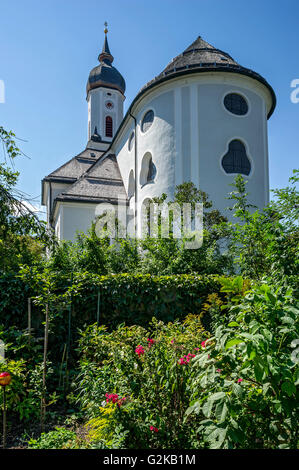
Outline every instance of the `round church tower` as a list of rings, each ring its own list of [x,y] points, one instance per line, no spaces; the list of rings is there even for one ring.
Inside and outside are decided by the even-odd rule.
[[[124,95],[126,86],[125,81],[120,73],[112,64],[114,59],[109,48],[107,36],[108,30],[105,22],[105,38],[102,52],[98,55],[99,65],[91,70],[86,87],[88,107],[88,140],[92,142],[93,146],[99,150],[106,150],[109,146],[123,118],[123,104],[125,97]]]
[[[261,209],[268,203],[269,193],[267,120],[274,111],[276,100],[273,89],[261,75],[238,64],[229,54],[213,47],[199,36],[184,52],[173,59],[164,70],[141,90],[130,107],[113,143],[114,149],[130,202],[131,208],[136,205],[139,220],[142,205],[146,200],[165,193],[172,199],[175,186],[186,181],[191,181],[198,187],[208,193],[216,208],[224,212],[229,203],[226,198],[231,189],[230,185],[237,174],[243,175],[248,181],[249,201]],[[138,223],[140,232],[140,219]]]

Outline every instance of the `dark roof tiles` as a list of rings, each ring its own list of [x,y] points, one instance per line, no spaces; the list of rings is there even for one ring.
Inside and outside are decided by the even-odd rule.
[[[90,169],[65,191],[60,194],[56,199],[62,201],[70,201],[74,200],[83,202],[87,200],[91,202],[111,201],[116,202],[119,198],[123,201],[127,201],[127,197],[115,155],[111,154],[98,161]]]
[[[102,156],[104,152],[93,150],[86,149],[76,156],[48,175],[46,179],[66,178],[71,179],[69,178],[77,179],[84,173]]]

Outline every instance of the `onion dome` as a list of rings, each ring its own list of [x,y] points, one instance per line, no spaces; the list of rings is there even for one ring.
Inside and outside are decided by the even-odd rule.
[[[89,75],[87,86],[87,95],[90,90],[101,87],[103,87],[115,89],[119,91],[124,94],[126,87],[125,81],[121,74],[116,68],[111,65],[114,59],[110,51],[107,38],[107,33],[108,31],[106,27],[105,32],[105,38],[103,48],[101,52],[98,57],[100,64],[92,69]]]

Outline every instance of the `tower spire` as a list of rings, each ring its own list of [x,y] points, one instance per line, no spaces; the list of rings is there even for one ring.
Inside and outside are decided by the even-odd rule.
[[[102,52],[100,53],[98,58],[99,62],[106,61],[112,63],[114,59],[111,53],[109,48],[107,36],[108,30],[108,24],[106,20],[104,24],[105,28],[104,30],[105,36]]]

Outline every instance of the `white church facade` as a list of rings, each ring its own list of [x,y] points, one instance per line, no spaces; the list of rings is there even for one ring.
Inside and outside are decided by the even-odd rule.
[[[123,118],[123,104],[125,97],[125,80],[112,64],[113,58],[110,52],[105,29],[105,39],[98,66],[91,71],[87,85],[88,121],[88,143],[83,151],[42,180],[42,204],[47,206],[48,223],[54,230],[59,239],[74,240],[77,231],[87,232],[96,217],[99,205],[121,203],[130,209],[135,219],[136,234],[141,234],[141,208],[145,201],[165,193],[172,199],[176,185],[190,180],[207,193],[215,206],[224,214],[228,205],[227,196],[236,173],[246,177],[250,203],[262,209],[269,201],[268,148],[267,122],[275,108],[276,98],[273,89],[261,75],[240,65],[228,54],[212,46],[199,37],[182,53],[173,59],[162,72],[140,90]]]

